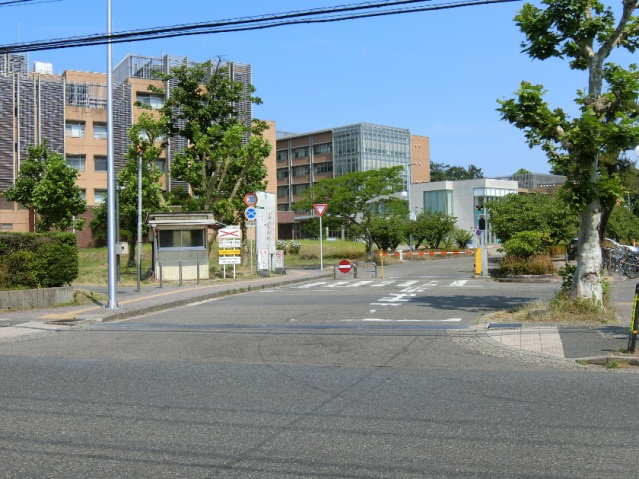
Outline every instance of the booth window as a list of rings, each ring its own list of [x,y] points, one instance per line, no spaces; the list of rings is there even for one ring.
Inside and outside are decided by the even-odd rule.
[[[191,229],[189,230],[159,230],[159,249],[177,248],[186,249],[201,249],[205,248],[205,229]]]

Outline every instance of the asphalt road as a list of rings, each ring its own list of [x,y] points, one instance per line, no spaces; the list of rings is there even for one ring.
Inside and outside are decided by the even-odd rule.
[[[616,371],[588,371],[554,368],[545,364],[499,357],[461,346],[455,338],[464,334],[479,314],[500,304],[513,305],[552,294],[557,286],[500,284],[470,278],[467,259],[413,266],[396,278],[391,268],[385,278],[355,285],[359,280],[302,285],[232,296],[125,321],[34,335],[20,341],[0,343],[0,452],[0,478],[158,478],[167,477],[282,478],[616,478],[635,477],[636,433],[639,421],[633,412],[639,376]]]

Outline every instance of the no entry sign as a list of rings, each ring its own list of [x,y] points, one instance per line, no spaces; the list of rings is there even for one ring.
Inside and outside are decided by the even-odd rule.
[[[352,268],[352,264],[350,261],[346,260],[341,260],[338,264],[338,269],[343,273],[348,273],[350,272]]]

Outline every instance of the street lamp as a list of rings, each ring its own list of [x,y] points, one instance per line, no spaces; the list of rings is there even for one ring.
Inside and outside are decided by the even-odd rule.
[[[416,220],[416,213],[412,211],[411,198],[411,181],[412,177],[411,170],[410,166],[418,166],[422,163],[413,162],[403,165],[406,170],[406,190],[401,192],[402,197],[408,201],[409,216],[409,220],[413,221]],[[413,244],[412,231],[409,235],[409,248],[411,252],[413,249]]]

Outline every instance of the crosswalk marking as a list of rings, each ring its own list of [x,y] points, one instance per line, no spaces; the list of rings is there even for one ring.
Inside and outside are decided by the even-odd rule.
[[[383,281],[379,283],[371,285],[370,287],[382,287],[387,286],[391,284],[395,283],[395,280],[390,280],[392,281]]]
[[[358,281],[360,282],[350,284],[345,287],[356,287],[364,285],[371,283],[373,282],[371,281]]]
[[[426,283],[416,284],[421,282],[417,280],[412,280],[399,283],[395,280],[390,280],[378,282],[371,280],[361,280],[356,282],[344,281],[318,281],[292,287],[298,289],[306,289],[318,287],[325,288],[354,288],[361,287],[399,289],[405,293],[411,293],[422,292],[437,287],[460,287],[467,286],[468,280],[455,280],[447,284],[432,280]]]

